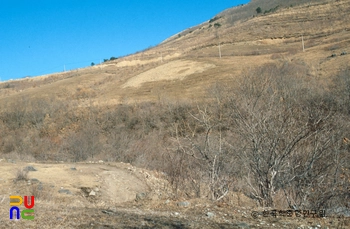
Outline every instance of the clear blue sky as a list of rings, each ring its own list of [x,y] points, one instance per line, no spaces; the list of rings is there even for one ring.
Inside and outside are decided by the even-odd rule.
[[[108,59],[113,56],[117,57],[133,53],[157,44],[169,37],[185,29],[208,20],[220,12],[231,7],[249,2],[248,0],[179,0],[175,1],[169,0],[0,0],[0,77],[2,81],[63,71],[64,64],[67,70],[88,66],[93,62],[99,63],[101,59]]]

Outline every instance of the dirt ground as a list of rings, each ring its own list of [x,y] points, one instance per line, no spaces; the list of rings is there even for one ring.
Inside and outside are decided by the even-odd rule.
[[[350,228],[350,219],[344,218],[307,218],[265,217],[253,218],[251,214],[253,210],[258,210],[249,199],[241,194],[233,193],[232,197],[241,201],[228,203],[222,202],[212,202],[204,199],[176,200],[164,175],[154,171],[148,171],[123,163],[115,163],[95,162],[71,164],[57,163],[29,163],[1,160],[0,165],[0,228],[150,228]],[[9,220],[10,195],[28,196],[35,195],[34,220]],[[37,171],[29,171],[26,180],[16,180],[18,170],[22,170],[31,166]],[[184,203],[189,206],[180,206]],[[24,206],[19,207],[22,211]]]
[[[192,74],[204,72],[206,70],[215,66],[211,64],[207,64],[198,62],[177,60],[179,61],[174,61],[160,66],[142,73],[130,79],[122,86],[123,88],[128,87],[138,87],[147,82],[151,82],[163,80],[174,80],[178,79],[182,80],[185,77]]]

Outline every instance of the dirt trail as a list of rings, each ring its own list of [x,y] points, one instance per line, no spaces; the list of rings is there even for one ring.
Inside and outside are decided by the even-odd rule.
[[[109,200],[114,203],[120,203],[134,200],[137,193],[145,193],[149,191],[149,189],[145,183],[135,176],[129,172],[119,169],[111,171],[106,171],[102,172],[103,183],[102,186],[102,192],[105,200]]]
[[[309,228],[304,225],[316,226],[314,225],[333,225],[327,228],[349,228],[340,226],[350,226],[350,220],[344,219],[336,221],[332,219],[316,219],[263,218],[255,219],[251,217],[247,202],[243,201],[239,198],[245,207],[240,206],[235,208],[225,207],[216,202],[209,202],[203,199],[189,200],[190,207],[182,207],[178,205],[178,201],[170,199],[171,192],[166,181],[162,178],[162,174],[134,167],[129,164],[121,163],[83,163],[71,164],[55,163],[47,164],[18,162],[14,163],[5,162],[0,160],[0,228],[17,228],[21,229],[34,228],[92,228],[96,229],[107,228],[199,228],[203,229],[216,228]],[[9,195],[35,195],[35,220],[9,220]],[[14,182],[18,170],[31,165],[36,171],[29,171],[27,180]],[[145,193],[147,197],[143,200],[133,201],[137,194]]]
[[[14,163],[0,162],[0,195],[8,197],[10,195],[32,195],[32,185],[36,184],[42,187],[47,187],[45,191],[49,192],[52,199],[56,198],[81,205],[85,201],[80,197],[84,196],[88,200],[93,197],[95,202],[102,202],[106,205],[111,205],[135,200],[137,193],[146,193],[150,191],[150,187],[146,184],[146,178],[143,177],[140,169],[136,170],[130,164],[116,163],[111,164],[101,163],[92,163],[64,164],[60,163],[54,164],[26,163]],[[27,181],[23,181],[13,182],[16,178],[18,170],[26,167],[31,166],[38,171],[29,171]]]

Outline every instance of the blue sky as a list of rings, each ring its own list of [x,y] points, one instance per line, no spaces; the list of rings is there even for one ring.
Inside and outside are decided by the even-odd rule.
[[[208,20],[225,9],[241,4],[245,4],[249,0],[179,0],[175,1],[169,0],[0,0],[0,77],[2,81],[63,71],[64,67],[68,70],[88,66],[93,62],[98,64],[101,60],[130,54],[158,44],[167,38],[185,29]]]

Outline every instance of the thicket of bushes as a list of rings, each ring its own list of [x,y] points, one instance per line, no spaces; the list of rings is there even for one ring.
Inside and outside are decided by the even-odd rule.
[[[54,99],[40,100],[23,99],[14,104],[2,104],[0,116],[0,149],[3,157],[34,158],[38,160],[77,161],[97,159],[128,162],[135,165],[164,172],[178,194],[190,197],[205,197],[215,200],[224,199],[229,191],[240,191],[254,199],[260,206],[273,206],[306,209],[333,209],[345,207],[349,204],[350,160],[349,122],[350,114],[350,79],[348,69],[336,76],[331,85],[325,87],[308,73],[308,68],[302,63],[285,62],[274,65],[270,64],[254,70],[247,71],[231,85],[217,83],[208,92],[210,98],[205,101],[182,103],[170,102],[142,103],[112,107],[99,107],[77,108],[73,101],[65,102]]]

